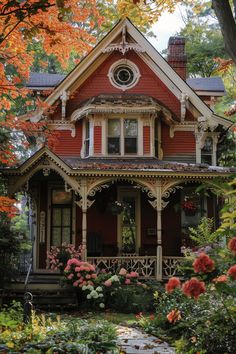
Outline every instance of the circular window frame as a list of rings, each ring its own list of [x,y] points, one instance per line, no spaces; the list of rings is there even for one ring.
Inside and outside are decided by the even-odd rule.
[[[123,91],[127,90],[135,86],[138,82],[140,78],[140,72],[138,68],[134,63],[129,60],[125,59],[121,59],[113,64],[110,68],[108,74],[109,79],[111,84],[115,87],[122,90]],[[123,85],[116,81],[115,77],[115,73],[119,67],[126,67],[130,70],[132,71],[133,75],[132,81],[130,83],[126,84]]]

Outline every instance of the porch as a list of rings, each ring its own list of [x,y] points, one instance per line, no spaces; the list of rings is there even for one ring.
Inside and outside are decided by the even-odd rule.
[[[198,172],[173,171],[175,165],[171,166],[173,170],[151,169],[150,161],[143,160],[135,163],[127,159],[118,165],[109,160],[109,169],[94,169],[95,164],[86,166],[86,170],[71,168],[53,155],[43,152],[37,152],[37,165],[31,172],[28,165],[23,169],[19,171],[19,176],[9,177],[9,194],[12,195],[25,187],[30,198],[30,231],[33,244],[32,273],[37,274],[50,272],[47,268],[47,252],[53,246],[60,247],[63,242],[77,246],[82,245],[82,258],[95,264],[98,269],[115,272],[124,266],[127,270],[138,272],[142,278],[154,278],[158,280],[179,274],[178,266],[181,261],[181,246],[189,245],[188,227],[197,225],[201,217],[205,215],[217,219],[217,212],[215,200],[213,196],[205,197],[196,192],[196,187],[202,179],[211,177]],[[193,210],[188,210],[189,205]]]

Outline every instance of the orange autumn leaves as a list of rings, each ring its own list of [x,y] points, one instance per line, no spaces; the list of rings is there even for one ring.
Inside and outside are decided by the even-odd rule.
[[[15,200],[7,197],[1,196],[0,197],[0,213],[4,213],[8,215],[7,216],[11,218],[12,217],[16,216],[17,212],[18,214],[18,209],[14,206]]]

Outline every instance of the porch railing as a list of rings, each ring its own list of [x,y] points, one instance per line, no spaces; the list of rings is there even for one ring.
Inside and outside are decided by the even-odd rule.
[[[183,263],[184,259],[184,257],[167,256],[163,256],[162,259],[162,274],[163,278],[169,278],[174,276],[181,277],[183,276],[183,273],[180,268],[181,263]]]
[[[157,258],[154,256],[122,256],[120,257],[88,257],[88,261],[96,266],[96,269],[100,270],[100,271],[104,269],[107,272],[118,273],[121,268],[125,268],[129,272],[134,271],[139,274],[141,278],[155,278],[156,272],[156,266]]]
[[[94,264],[97,270],[104,270],[107,272],[118,273],[121,268],[125,268],[129,272],[134,271],[138,273],[141,278],[147,279],[152,278],[156,278],[157,260],[157,256],[123,256],[119,257],[87,257],[88,262]],[[163,278],[168,278],[173,276],[177,276],[181,277],[182,275],[179,265],[183,262],[184,257],[174,257],[166,256],[162,258],[162,262]]]

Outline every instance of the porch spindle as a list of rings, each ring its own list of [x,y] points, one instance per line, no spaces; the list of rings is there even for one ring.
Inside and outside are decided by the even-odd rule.
[[[157,184],[156,191],[156,197],[157,205],[156,203],[157,217],[157,264],[156,275],[156,279],[160,281],[162,280],[162,222],[161,218],[162,212],[162,200],[161,195],[162,197],[161,191],[162,193],[162,187],[161,182]]]
[[[83,209],[82,212],[82,258],[85,262],[87,259],[87,209]]]
[[[161,217],[161,210],[158,210],[157,208],[157,266],[156,279],[158,280],[162,280],[162,242]]]

